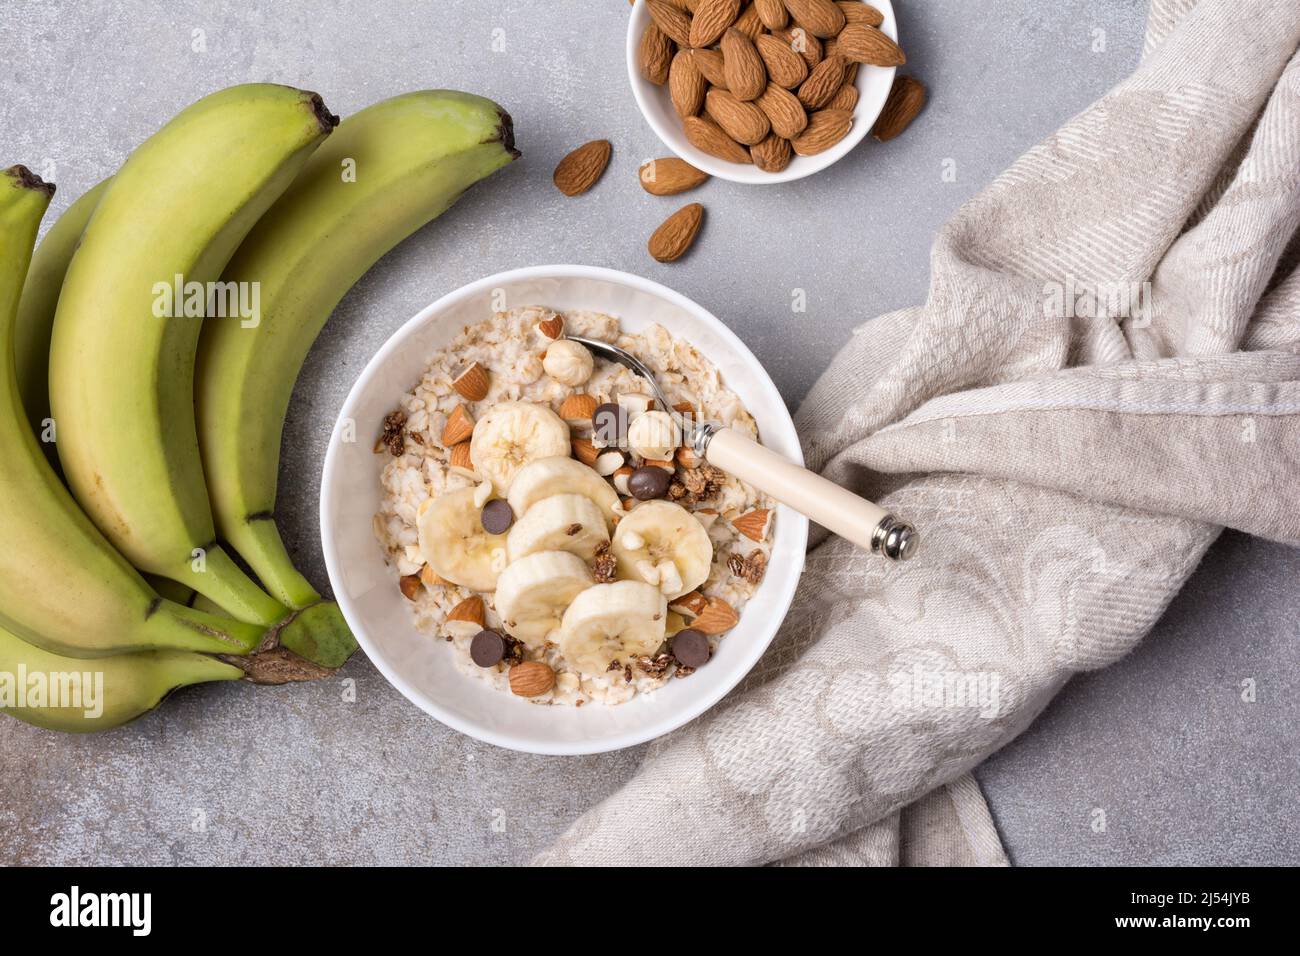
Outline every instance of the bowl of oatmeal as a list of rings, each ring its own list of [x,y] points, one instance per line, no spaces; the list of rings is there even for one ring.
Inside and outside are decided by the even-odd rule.
[[[598,753],[644,742],[679,727],[716,703],[750,671],[778,630],[803,567],[807,520],[691,454],[681,431],[683,420],[719,421],[800,462],[799,442],[784,402],[758,361],[726,325],[691,301],[656,283],[610,269],[549,265],[493,275],[438,300],[409,321],[372,358],[343,405],[327,454],[321,492],[322,539],[334,595],[368,657],[400,692],[439,721],[486,742],[533,753]],[[592,354],[577,338],[618,344],[653,369],[673,408],[660,408],[648,385],[628,369]]]

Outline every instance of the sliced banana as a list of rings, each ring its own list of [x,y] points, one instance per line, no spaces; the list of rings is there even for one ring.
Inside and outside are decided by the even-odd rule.
[[[593,559],[597,546],[609,542],[609,535],[605,518],[598,506],[586,496],[575,494],[559,494],[534,502],[508,532],[507,549],[511,562],[540,551],[568,551],[589,562]]]
[[[637,658],[654,654],[665,640],[667,617],[666,599],[658,588],[640,581],[620,581],[589,587],[575,597],[564,614],[559,636],[559,644],[566,661],[586,675],[603,675],[615,661],[622,665],[630,664]]]
[[[559,626],[566,609],[579,594],[594,585],[594,579],[588,565],[574,554],[563,551],[541,551],[524,557],[508,566],[498,580],[494,603],[507,631],[530,647],[539,648]]]
[[[650,500],[638,505],[620,521],[611,538],[612,549],[617,559],[620,577],[654,585],[670,600],[695,589],[707,580],[713,559],[713,546],[708,534],[692,514],[679,505],[665,500]]]
[[[528,402],[513,401],[497,404],[475,424],[469,451],[471,461],[479,474],[492,483],[498,495],[506,495],[518,470],[534,460],[570,454],[570,436],[568,424],[548,407]]]
[[[598,506],[608,522],[623,514],[619,496],[610,483],[589,467],[568,456],[566,444],[565,455],[532,461],[517,471],[506,498],[516,515],[524,515],[533,504],[545,498],[561,494],[577,494],[588,498]]]
[[[479,509],[475,503],[475,489],[471,487],[454,491],[422,503],[416,514],[420,551],[430,570],[449,581],[478,592],[490,592],[496,588],[498,575],[505,565],[507,558],[507,535],[490,535],[482,528]]]

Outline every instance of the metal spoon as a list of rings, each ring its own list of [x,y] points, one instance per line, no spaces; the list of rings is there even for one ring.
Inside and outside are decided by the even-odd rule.
[[[708,422],[696,422],[677,413],[658,385],[653,372],[625,349],[593,339],[569,335],[565,337],[588,348],[592,353],[625,366],[648,382],[661,408],[677,421],[687,443],[699,458],[741,479],[859,546],[896,562],[913,557],[920,542],[917,530],[875,504],[798,465],[732,429]]]

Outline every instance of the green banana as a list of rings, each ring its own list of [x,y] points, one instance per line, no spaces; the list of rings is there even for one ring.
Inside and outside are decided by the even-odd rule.
[[[124,651],[167,648],[245,654],[263,641],[264,629],[193,610],[160,598],[91,523],[48,463],[29,426],[17,384],[14,345],[17,308],[39,226],[54,189],[21,166],[0,173],[0,449],[0,567],[0,626],[48,650],[77,657],[97,657]]]
[[[244,679],[244,670],[206,655],[181,651],[141,651],[89,661],[61,656],[32,646],[0,627],[0,710],[29,724],[56,731],[79,733],[105,730],[125,724],[156,708],[172,691],[185,686],[206,682]],[[55,698],[62,687],[66,696]],[[75,687],[75,696],[67,693]]]
[[[308,162],[299,177],[252,230],[224,271],[223,282],[260,282],[261,322],[252,328],[230,319],[203,324],[196,378],[197,419],[205,474],[218,530],[278,599],[292,607],[309,606],[321,598],[293,565],[274,522],[281,435],[294,382],[316,336],[343,295],[387,251],[448,208],[468,187],[516,159],[511,118],[497,104],[480,97],[452,91],[420,91],[380,102],[348,118]]]
[[[135,150],[106,189],[68,269],[56,312],[50,355],[50,394],[60,460],[74,495],[101,530],[138,569],[177,580],[209,596],[234,616],[267,626],[283,618],[287,610],[258,587],[218,544],[203,476],[194,421],[193,377],[200,322],[174,313],[183,303],[165,300],[173,284],[214,283],[247,232],[290,183],[337,123],[316,94],[281,86],[254,83],[217,92],[193,104]]]
[[[23,404],[33,428],[52,460],[57,460],[53,443],[43,437],[50,415],[48,380],[50,342],[57,304],[67,269],[87,224],[107,186],[107,180],[98,184],[73,203],[56,221],[38,245],[32,258],[19,306],[15,346],[18,381]]]

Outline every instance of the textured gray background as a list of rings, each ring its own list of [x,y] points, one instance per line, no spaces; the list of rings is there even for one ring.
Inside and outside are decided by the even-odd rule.
[[[782,187],[746,188],[715,181],[697,193],[709,216],[695,253],[672,267],[648,259],[644,239],[675,204],[640,192],[635,167],[664,151],[638,114],[625,80],[623,0],[302,3],[7,0],[0,8],[0,163],[25,162],[59,182],[56,211],[114,169],[137,143],[194,98],[228,84],[265,79],[316,89],[342,115],[403,90],[450,85],[492,96],[513,112],[524,157],[380,263],[344,302],[312,354],[294,398],[281,486],[285,536],[318,586],[325,583],[315,519],[320,465],[333,418],[352,380],[384,338],[422,305],[464,283],[500,269],[563,260],[628,269],[667,283],[723,317],[744,336],[794,407],[854,327],[871,316],[924,299],[932,234],[952,211],[1031,145],[1131,71],[1140,51],[1145,3],[1130,0],[898,0],[901,31],[912,69],[932,89],[932,103],[912,131],[888,146],[869,143],[819,177]],[[524,756],[478,744],[421,715],[358,656],[342,675],[355,682],[356,703],[345,702],[342,680],[281,690],[228,685],[190,690],[129,729],[83,739],[63,738],[5,720],[0,741],[0,863],[497,863],[523,860],[634,771],[641,751],[571,759]],[[1232,534],[1224,536],[1141,650],[1109,670],[1076,680],[1030,731],[983,767],[979,775],[1016,863],[1300,863],[1297,650],[1299,552]],[[596,136],[615,143],[613,166],[592,194],[567,200],[549,185],[554,163],[571,147]],[[790,295],[807,290],[808,314],[791,315]],[[1240,683],[1255,678],[1258,702],[1241,702]],[[1106,813],[1105,833],[1089,826],[1098,807]],[[955,162],[956,182],[941,179],[944,160]],[[201,29],[206,52],[191,49]]]

